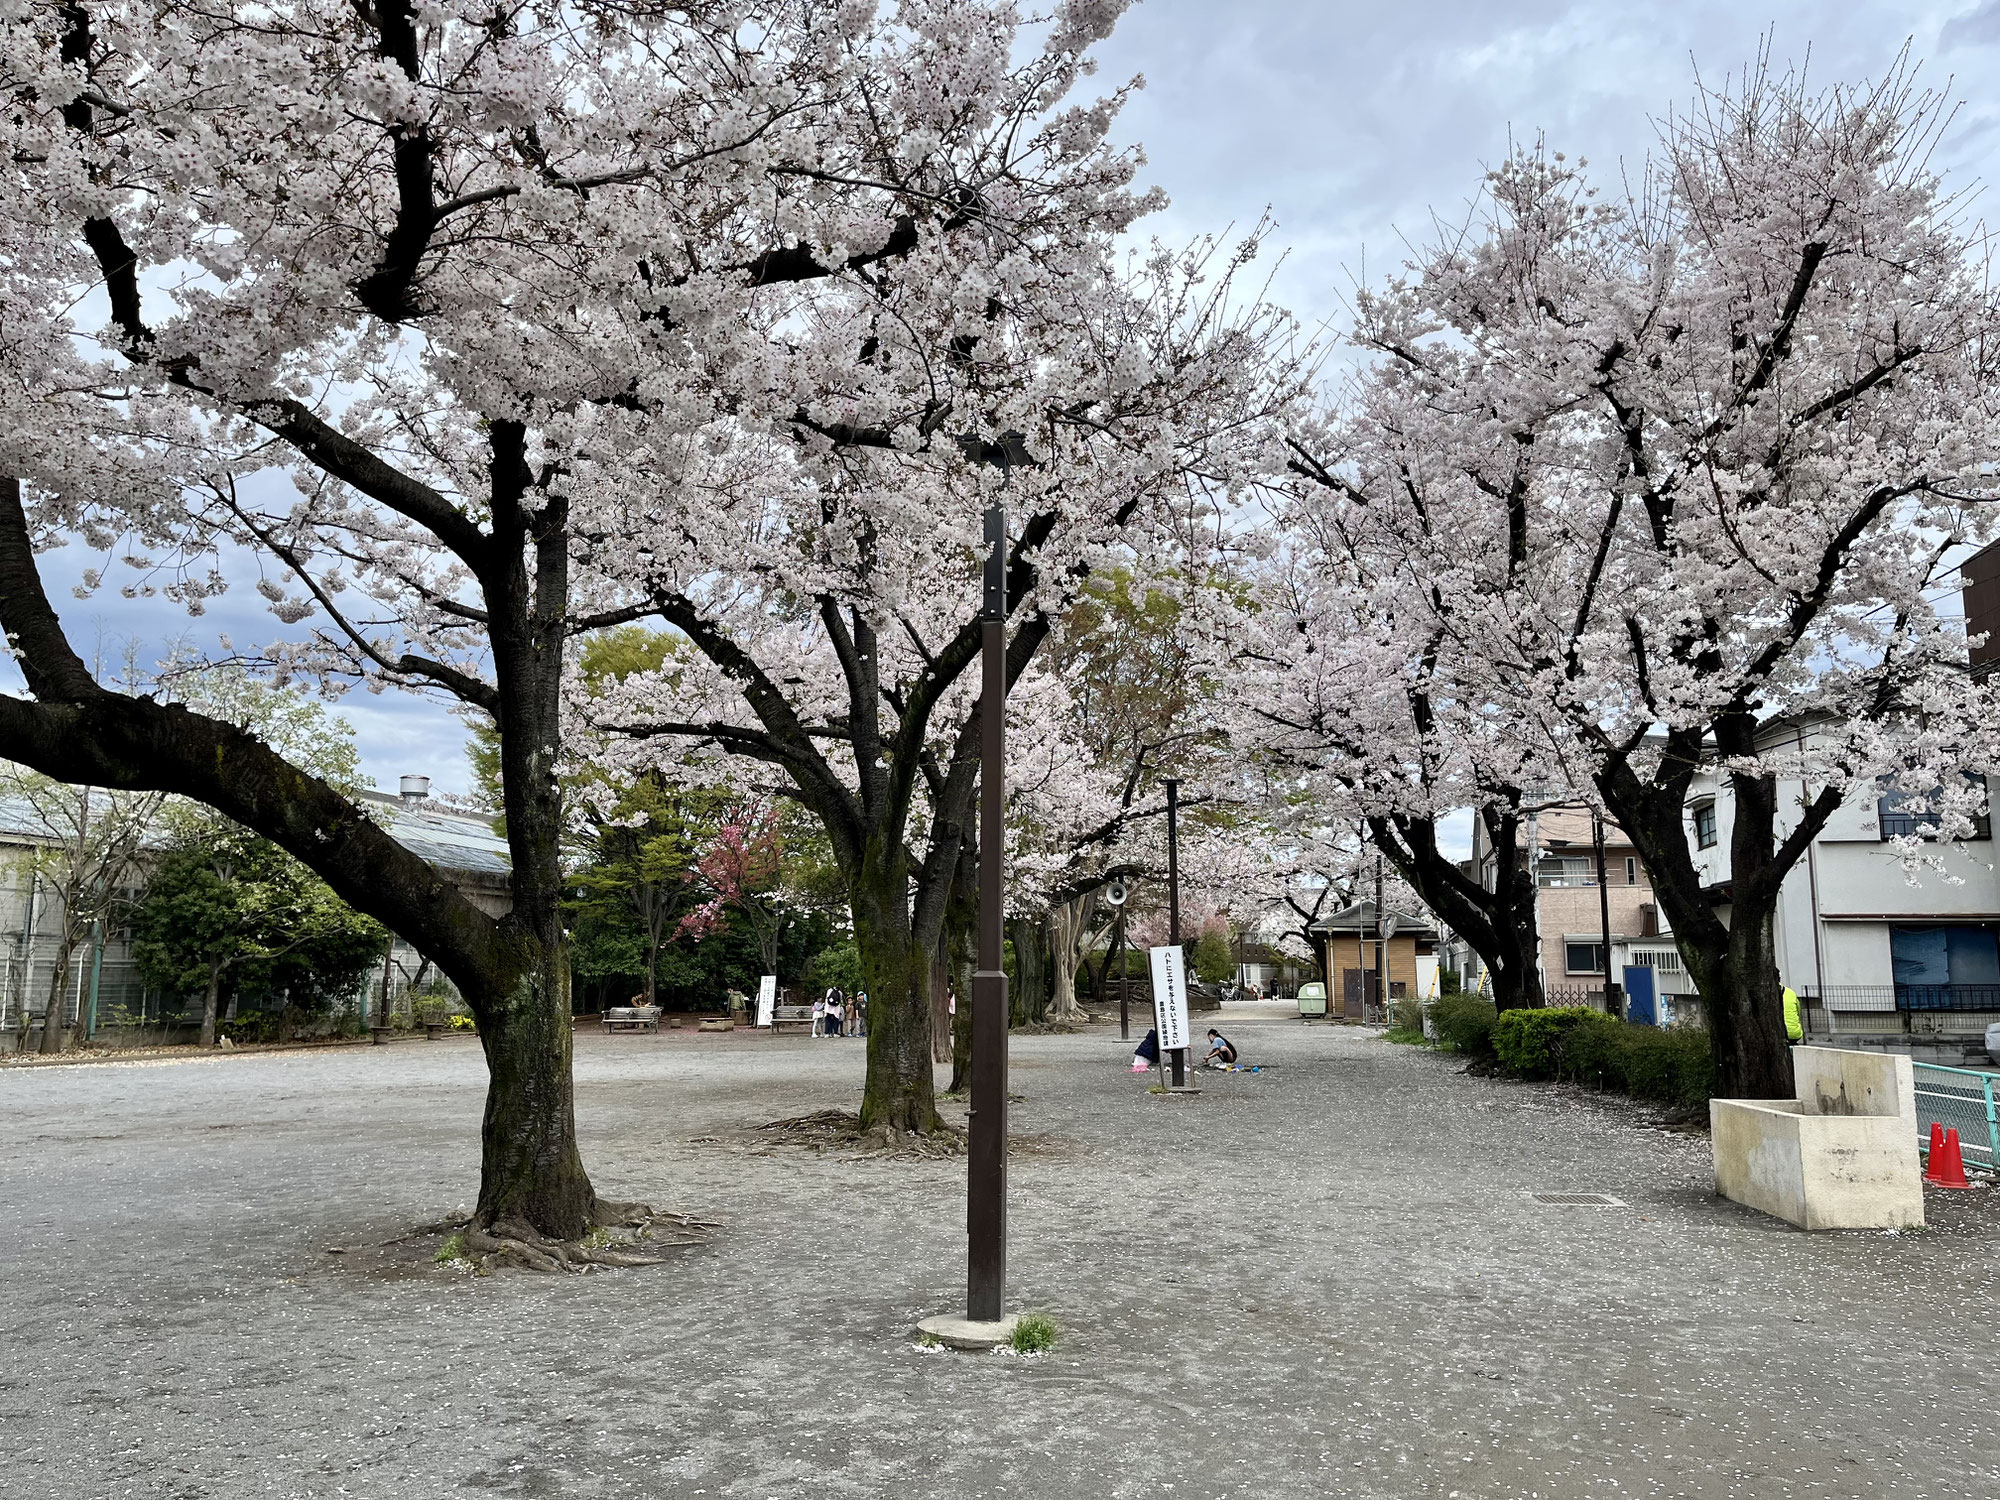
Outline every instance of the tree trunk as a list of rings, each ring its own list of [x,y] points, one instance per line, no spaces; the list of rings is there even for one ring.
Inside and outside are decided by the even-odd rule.
[[[1521,817],[1512,805],[1495,804],[1475,811],[1485,824],[1496,865],[1496,889],[1486,890],[1477,871],[1467,873],[1439,849],[1434,819],[1401,815],[1368,819],[1371,840],[1439,918],[1453,929],[1484,961],[1493,979],[1496,1009],[1539,1008],[1545,1004],[1536,921],[1536,894],[1532,871],[1519,867]],[[1334,974],[1324,976],[1332,998]]]
[[[572,1033],[568,1010],[569,978],[566,948],[518,930],[514,942],[518,966],[510,981],[491,986],[475,1008],[490,1079],[482,1130],[481,1189],[474,1222],[487,1227],[522,1223],[551,1238],[570,1240],[589,1232],[595,1222],[597,1200],[576,1145],[571,1067]]]
[[[953,1053],[953,1027],[957,1012],[968,1005],[967,997],[955,993],[952,984],[952,973],[947,954],[941,948],[932,958],[929,990],[932,1027],[932,1063],[941,1064],[951,1062]]]
[[[1082,946],[1095,902],[1093,892],[1052,906],[1046,918],[1052,980],[1049,1016],[1058,1023],[1073,1024],[1087,1019],[1075,993],[1075,977]]]
[[[198,1044],[205,1048],[216,1046],[220,986],[224,965],[211,959],[204,997],[203,1011]]]
[[[1840,803],[1838,791],[1828,787],[1809,803],[1781,847],[1777,828],[1778,792],[1775,777],[1742,770],[1729,776],[1734,810],[1727,893],[1711,893],[1703,887],[1688,845],[1685,806],[1694,768],[1703,762],[1703,733],[1699,727],[1670,731],[1661,764],[1677,771],[1643,782],[1622,759],[1607,766],[1596,778],[1607,805],[1639,848],[1685,964],[1702,997],[1707,1014],[1718,1094],[1723,1097],[1787,1099],[1796,1093],[1775,953],[1774,916],[1781,881]],[[1754,754],[1756,726],[1752,714],[1719,715],[1712,729],[1716,757],[1749,757]],[[1730,911],[1726,922],[1716,908],[1725,901]]]
[[[933,1068],[932,968],[936,955],[917,940],[910,921],[907,873],[899,854],[869,860],[852,884],[854,933],[865,987],[869,993],[868,1062],[861,1115],[864,1130],[929,1134],[938,1129]]]
[[[768,923],[759,928],[760,955],[764,966],[762,972],[776,977],[778,970],[779,953],[785,921],[783,913],[774,911]]]
[[[1007,922],[1015,953],[1015,973],[1010,989],[1010,1026],[1018,1027],[1039,1020],[1047,1007],[1047,971],[1043,961],[1044,953],[1040,920],[1030,917],[1013,916]]]
[[[974,956],[970,950],[960,944],[952,956],[950,965],[957,992],[963,997],[953,1017],[952,1036],[952,1076],[948,1092],[955,1095],[969,1089],[972,1060],[973,1024],[970,1000],[972,980],[975,969]]]
[[[73,944],[65,937],[58,950],[39,1042],[39,1053],[43,1055],[57,1054],[61,1050],[65,1031],[66,995],[69,961],[74,949]]]

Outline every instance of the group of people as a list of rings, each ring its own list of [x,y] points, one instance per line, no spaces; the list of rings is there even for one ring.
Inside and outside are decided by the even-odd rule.
[[[1215,1028],[1209,1028],[1207,1033],[1208,1049],[1200,1061],[1200,1066],[1224,1071],[1236,1066],[1240,1060],[1237,1048]],[[1160,1049],[1157,1028],[1151,1028],[1135,1050],[1131,1066],[1133,1071],[1144,1071],[1159,1065]]]
[[[865,990],[857,990],[850,998],[837,986],[828,989],[822,998],[814,1002],[812,1035],[817,1036],[841,1036],[858,1037],[866,1035],[868,997]]]

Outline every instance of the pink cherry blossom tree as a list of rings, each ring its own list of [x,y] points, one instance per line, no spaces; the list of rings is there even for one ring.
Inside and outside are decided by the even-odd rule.
[[[871,1005],[864,1125],[879,1132],[933,1131],[937,982],[955,890],[963,913],[973,887],[973,810],[983,703],[970,668],[978,657],[982,513],[1002,501],[1012,517],[1005,571],[1008,683],[1019,682],[1094,569],[1135,557],[1202,558],[1246,478],[1275,466],[1274,421],[1297,400],[1307,368],[1289,321],[1242,283],[1257,242],[1124,260],[1113,243],[1159,200],[1132,187],[1138,159],[1106,141],[1119,99],[1068,102],[1089,67],[1086,51],[1124,6],[1066,6],[1037,46],[1021,36],[1011,12],[920,7],[910,73],[875,101],[884,136],[827,175],[869,185],[881,204],[869,235],[882,234],[901,204],[924,208],[914,249],[840,275],[765,289],[750,312],[762,345],[702,367],[703,399],[732,415],[691,442],[665,423],[645,451],[650,482],[605,485],[592,562],[619,600],[675,629],[689,648],[656,673],[630,678],[586,711],[636,765],[659,755],[747,759],[781,771],[786,793],[821,819],[846,882]],[[950,122],[915,130],[906,116],[949,94]]]
[[[893,544],[911,535],[940,550],[948,595],[985,489],[1057,453],[1049,424],[1091,457],[1070,493],[1049,485],[1017,548],[1016,600],[1046,586],[1038,552],[1059,521],[1141,503],[1173,468],[1139,430],[1240,388],[1242,361],[1213,319],[1191,343],[1189,308],[1107,293],[1106,240],[1153,200],[1124,190],[1132,162],[1101,140],[1110,104],[1062,102],[1119,5],[1062,4],[1030,62],[1014,65],[1015,12],[993,0],[673,9],[277,4],[257,11],[91,1],[21,5],[4,14],[6,209],[7,430],[0,442],[0,621],[16,644],[29,695],[0,699],[0,753],[56,775],[194,796],[275,841],[436,960],[473,1004],[491,1073],[475,1231],[483,1244],[541,1269],[578,1260],[577,1237],[630,1206],[599,1203],[574,1145],[566,946],[559,919],[563,676],[580,634],[651,614],[682,625],[718,672],[743,664],[711,646],[715,598],[773,602],[775,640],[793,600],[874,598],[874,585],[817,584],[861,565],[928,587]],[[249,657],[282,677],[426,693],[490,719],[497,729],[515,904],[495,920],[369,822],[349,799],[227,723],[104,690],[66,641],[36,568],[36,548],[73,537],[138,565],[127,588],[164,587],[194,606],[224,584],[217,552],[240,545],[260,559],[277,629]],[[735,489],[777,478],[766,504],[827,502],[822,550],[786,551],[775,511],[760,526],[729,507]],[[889,608],[819,642],[870,684],[853,725],[868,787],[876,666],[853,632],[897,627]],[[966,649],[948,630],[910,648],[935,654],[917,722],[957,683]],[[902,854],[901,832],[845,843],[881,892]],[[783,460],[720,480],[706,463],[762,447]],[[997,462],[929,473],[940,451]],[[1015,328],[1078,329],[1068,342]]]
[[[1960,625],[1941,607],[1956,557],[1989,537],[2000,443],[1994,304],[1982,241],[1927,163],[1949,113],[1899,70],[1879,85],[1814,92],[1799,78],[1757,70],[1669,119],[1637,192],[1599,200],[1576,163],[1530,148],[1492,173],[1482,215],[1422,255],[1407,279],[1362,302],[1356,337],[1377,359],[1332,443],[1300,456],[1301,480],[1343,498],[1354,549],[1434,647],[1456,711],[1590,790],[1638,843],[1708,1014],[1721,1091],[1757,1097],[1792,1094],[1771,921],[1781,881],[1842,801],[1886,774],[1942,793],[1948,823],[1965,832],[1977,793],[1958,794],[1959,768],[1991,763],[1992,693],[1967,675]],[[1736,810],[1725,882],[1710,890],[1691,853],[1685,808],[1693,776],[1706,769],[1728,782]],[[1785,777],[1805,787],[1796,800],[1779,796]]]

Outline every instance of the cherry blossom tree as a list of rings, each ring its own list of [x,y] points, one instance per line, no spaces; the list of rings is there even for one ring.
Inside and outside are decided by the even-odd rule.
[[[1793,1092],[1771,933],[1778,886],[1843,799],[1883,774],[1935,788],[1992,759],[1992,694],[1967,676],[1961,627],[1938,607],[1956,557],[1991,536],[1996,460],[1995,308],[1982,241],[1927,163],[1949,112],[1902,69],[1878,85],[1813,92],[1801,78],[1758,70],[1669,119],[1639,190],[1611,202],[1595,198],[1578,163],[1531,148],[1491,174],[1484,213],[1423,255],[1408,279],[1362,301],[1356,338],[1378,358],[1334,445],[1299,458],[1305,481],[1348,495],[1370,565],[1432,636],[1456,705],[1586,785],[1637,842],[1707,1010],[1722,1091],[1785,1098]],[[1727,780],[1736,805],[1726,884],[1705,890],[1690,851],[1684,807],[1692,777],[1705,766]],[[1776,746],[1773,723],[1818,722],[1817,736]],[[1781,777],[1808,788],[1795,806],[1780,800]]]
[[[278,4],[248,11],[168,3],[26,4],[0,15],[4,83],[6,427],[0,444],[0,621],[15,644],[29,695],[0,699],[0,753],[55,775],[186,794],[269,837],[436,960],[473,1006],[491,1074],[476,1225],[479,1244],[539,1268],[579,1262],[583,1231],[632,1207],[598,1202],[573,1140],[567,953],[561,925],[561,680],[579,634],[679,606],[603,567],[608,550],[692,531],[715,543],[701,589],[771,589],[771,546],[747,546],[685,469],[700,457],[780,443],[802,488],[835,496],[850,452],[862,451],[859,510],[827,522],[843,541],[807,568],[851,565],[858,514],[921,514],[940,494],[865,476],[926,444],[1009,461],[960,487],[971,512],[1048,419],[1089,436],[1236,388],[1241,360],[1205,374],[1198,341],[1160,344],[1185,308],[1060,299],[1072,264],[1153,200],[1125,192],[1131,160],[1101,144],[1108,104],[1060,104],[1119,5],[1058,4],[1035,61],[1013,68],[1014,11],[989,0],[659,8]],[[103,689],[66,641],[36,567],[36,549],[72,537],[136,565],[127,589],[163,588],[194,606],[223,585],[219,549],[251,548],[280,629],[250,657],[283,677],[419,691],[472,709],[496,726],[514,909],[493,920],[327,786],[229,723]],[[925,355],[966,371],[1025,367],[1062,347],[1048,337],[998,359],[1017,297],[1041,327],[1076,325],[1086,375],[1045,363],[1035,378],[1066,400],[983,401],[960,374],[960,405],[913,413],[875,400],[921,376],[903,358],[897,289],[969,285],[999,268]],[[1143,493],[1163,458],[1143,443],[1107,443],[1088,493]],[[1063,495],[1017,550],[1016,598],[1042,587],[1036,549],[1075,500]],[[955,679],[958,647],[947,639],[924,714]],[[877,876],[902,855],[875,842]],[[1137,415],[1097,397],[1127,392]]]
[[[1006,558],[1007,682],[1018,683],[1093,570],[1134,556],[1199,557],[1246,476],[1273,468],[1272,422],[1297,399],[1305,367],[1289,321],[1240,283],[1257,241],[1121,263],[1112,243],[1158,200],[1130,188],[1137,158],[1105,141],[1118,100],[1063,102],[1087,69],[1086,49],[1124,7],[1113,3],[1067,8],[1038,48],[1025,44],[1010,13],[982,12],[979,27],[926,28],[909,79],[879,102],[885,135],[840,174],[877,187],[879,236],[897,204],[923,207],[916,249],[836,276],[770,288],[753,309],[763,346],[705,371],[711,401],[734,419],[689,441],[669,429],[646,451],[652,483],[605,485],[594,564],[626,600],[681,633],[690,649],[650,677],[632,677],[589,712],[636,759],[703,751],[781,770],[788,794],[821,818],[846,881],[871,1007],[864,1126],[883,1132],[935,1130],[933,1001],[954,888],[968,901],[982,701],[967,670],[978,657],[983,512],[1004,501],[1013,519]],[[954,105],[948,125],[913,133],[903,114],[947,88]]]
[[[1281,543],[1255,565],[1253,597],[1235,632],[1247,688],[1233,705],[1240,731],[1300,778],[1289,804],[1300,850],[1340,851],[1333,863],[1351,875],[1360,856],[1353,839],[1328,838],[1329,829],[1360,830],[1437,916],[1468,942],[1487,964],[1499,1009],[1543,1004],[1532,878],[1525,857],[1528,820],[1564,786],[1565,768],[1542,753],[1545,736],[1522,736],[1490,713],[1482,690],[1461,680],[1429,610],[1408,601],[1409,578],[1393,569],[1378,575],[1372,543],[1371,489],[1397,477],[1358,467],[1340,473],[1312,456],[1320,448],[1299,442],[1294,467],[1308,481],[1279,508]],[[1463,867],[1439,837],[1442,820],[1467,807],[1483,823],[1494,874]],[[1352,882],[1322,877],[1312,894]]]

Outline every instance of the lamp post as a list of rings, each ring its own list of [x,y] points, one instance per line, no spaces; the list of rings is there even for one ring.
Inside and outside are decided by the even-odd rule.
[[[994,503],[985,514],[986,565],[982,633],[982,747],[979,870],[978,966],[973,978],[972,1068],[968,1153],[968,1319],[974,1323],[999,1323],[1005,1300],[1006,1223],[1008,983],[1003,964],[1004,761],[1006,588],[1005,583],[1006,519],[1004,507]]]
[[[1602,957],[1604,972],[1603,992],[1606,1012],[1610,1017],[1622,1019],[1622,993],[1613,976],[1611,958],[1611,933],[1608,908],[1608,890],[1605,845],[1605,829],[1602,814],[1593,809],[1592,815],[1597,884],[1599,889]]]
[[[1166,793],[1170,942],[1171,946],[1180,947],[1181,935],[1177,851],[1178,778],[1163,778]],[[1171,1055],[1171,1083],[1174,1088],[1185,1088],[1187,1057],[1185,1048],[1176,1048]]]

